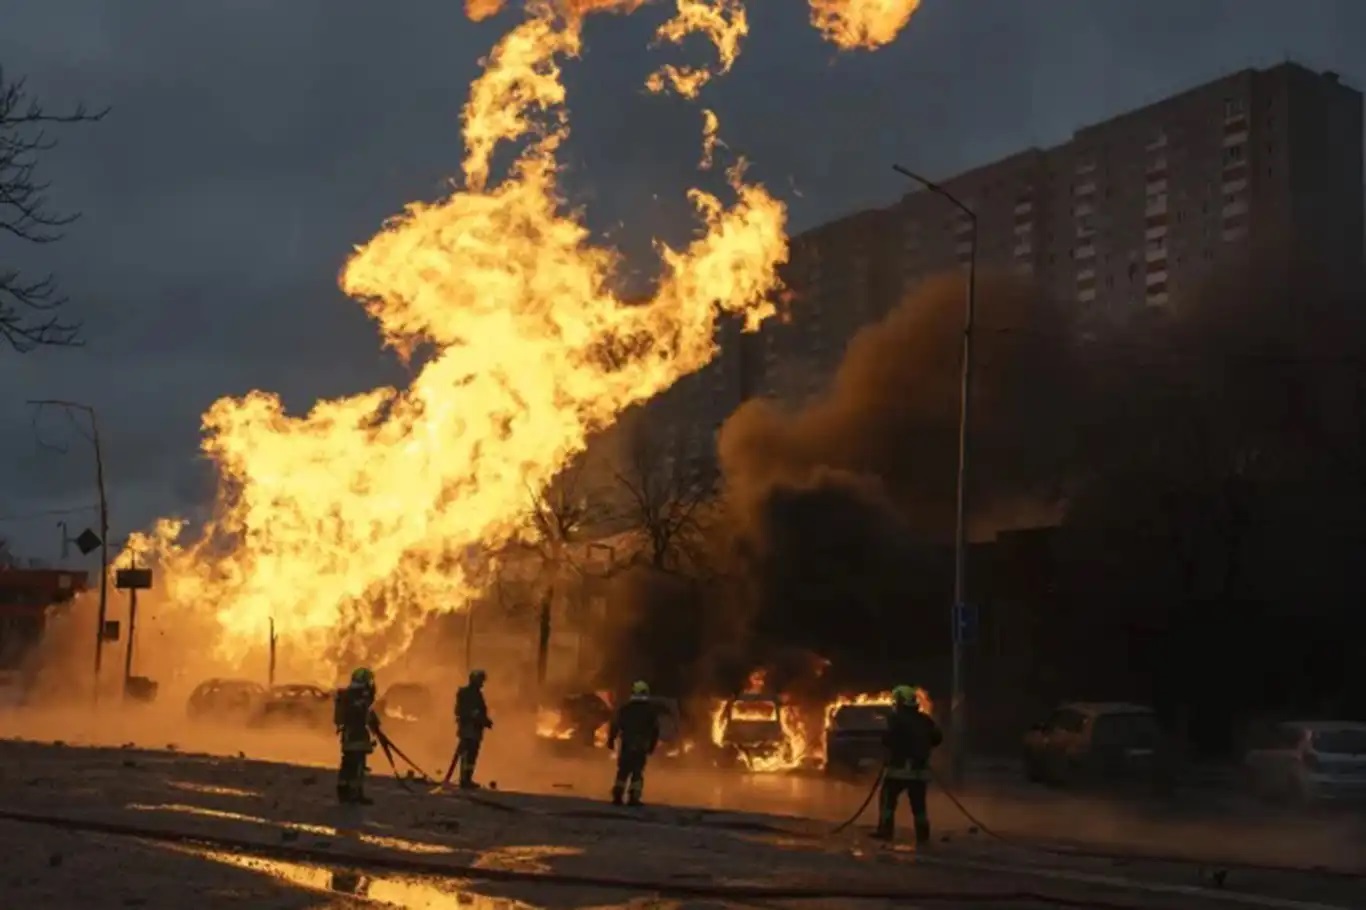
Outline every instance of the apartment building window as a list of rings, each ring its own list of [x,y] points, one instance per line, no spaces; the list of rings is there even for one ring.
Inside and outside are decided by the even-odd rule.
[[[1096,169],[1096,163],[1094,159],[1090,158],[1078,159],[1075,170],[1076,175],[1082,175],[1094,173]]]
[[[1078,291],[1077,296],[1077,300],[1081,303],[1088,303],[1093,302],[1096,298],[1096,290],[1092,288]]]
[[[1245,147],[1242,143],[1225,147],[1223,159],[1226,166],[1236,164],[1244,161],[1245,155]]]
[[[1230,120],[1235,119],[1246,114],[1246,105],[1244,99],[1235,97],[1225,98],[1224,107],[1224,114],[1225,120]]]
[[[1086,261],[1094,258],[1096,254],[1095,246],[1091,244],[1086,244],[1075,248],[1073,252],[1073,258],[1078,261]]]
[[[1079,200],[1087,200],[1095,195],[1097,186],[1093,179],[1073,185],[1073,194]]]
[[[1165,148],[1168,142],[1168,138],[1165,130],[1159,129],[1147,144],[1146,148],[1150,151],[1159,150]]]

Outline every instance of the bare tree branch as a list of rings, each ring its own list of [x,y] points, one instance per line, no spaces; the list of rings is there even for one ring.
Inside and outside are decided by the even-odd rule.
[[[714,474],[675,462],[668,457],[665,449],[643,424],[637,423],[627,429],[628,434],[620,462],[612,474],[629,501],[627,518],[646,541],[645,562],[658,571],[677,572],[686,567],[699,568],[703,558],[701,513],[711,501],[715,483]]]
[[[43,245],[57,242],[64,237],[64,229],[81,217],[79,212],[60,214],[50,209],[47,194],[50,184],[36,176],[41,155],[55,148],[58,141],[49,135],[48,127],[101,121],[110,109],[91,111],[81,104],[63,113],[50,113],[27,90],[23,79],[8,81],[0,69],[0,235],[22,244]],[[0,265],[0,337],[20,354],[41,346],[79,346],[79,325],[62,318],[58,312],[68,301],[58,290],[54,276],[26,278],[18,267]]]

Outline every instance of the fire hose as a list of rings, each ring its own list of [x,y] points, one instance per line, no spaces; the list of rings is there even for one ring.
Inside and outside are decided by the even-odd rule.
[[[1362,873],[1353,870],[1320,866],[1302,866],[1245,862],[1222,858],[1198,858],[1157,853],[1137,852],[1125,852],[1077,846],[1059,846],[1013,838],[994,830],[967,808],[957,794],[936,775],[930,772],[930,779],[943,794],[966,819],[985,835],[1006,845],[1062,857],[1122,861],[1148,861],[1182,865],[1193,865],[1250,871],[1289,874],[1307,874],[1356,881],[1366,878]],[[885,762],[880,768],[865,798],[853,815],[825,833],[820,837],[832,837],[846,830],[861,817],[876,794],[885,776],[886,767]],[[803,836],[796,832],[785,832],[795,836]]]
[[[1080,847],[1063,847],[1013,838],[996,831],[973,813],[944,781],[931,771],[929,778],[963,816],[985,835],[1006,845],[1062,857],[1132,861],[1139,860],[1185,865],[1218,866],[1222,868],[1291,874],[1310,874],[1350,880],[1366,879],[1360,872],[1323,866],[1302,866],[1243,862],[1222,858],[1203,859],[1154,853],[1128,852]],[[407,791],[414,792],[394,761],[395,754],[425,783],[434,784],[436,793],[446,782],[438,782],[410,758],[386,734],[378,733],[377,737],[398,782]],[[832,837],[843,832],[857,822],[874,798],[885,777],[886,767],[885,762],[880,768],[858,809],[849,817],[820,836]],[[469,798],[473,801],[506,811],[518,811],[515,807],[499,802]],[[803,832],[787,831],[792,836],[806,836]]]

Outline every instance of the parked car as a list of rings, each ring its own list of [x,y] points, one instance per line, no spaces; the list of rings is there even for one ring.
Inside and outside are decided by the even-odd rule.
[[[885,757],[883,740],[892,706],[888,704],[848,704],[835,709],[826,728],[825,769],[827,776],[853,776],[875,770],[881,765]]]
[[[1142,783],[1166,791],[1175,785],[1176,769],[1174,752],[1166,742],[1154,711],[1148,707],[1134,704],[1077,702],[1060,705],[1048,719],[1033,726],[1022,739],[1025,774],[1030,780],[1061,785],[1109,785],[1123,783]]]
[[[1318,720],[1281,722],[1254,732],[1243,762],[1249,784],[1256,794],[1268,800],[1316,802],[1366,802],[1366,723]]]
[[[453,723],[453,714],[443,714],[440,710],[436,696],[432,688],[424,684],[411,682],[401,682],[391,685],[377,702],[375,708],[383,723],[404,726],[414,724],[428,725],[440,720],[448,726]]]
[[[694,744],[687,734],[687,727],[681,704],[678,699],[665,696],[654,696],[649,699],[659,713],[660,739],[656,754],[666,759],[679,759],[688,754]]]
[[[776,759],[788,760],[791,747],[781,719],[782,705],[780,699],[769,695],[747,693],[735,697],[724,705],[721,741],[723,763],[732,764],[738,762],[746,767]]]
[[[204,681],[195,688],[188,699],[187,714],[192,720],[216,720],[234,723],[246,723],[257,715],[267,696],[266,687],[248,680],[215,678]]]
[[[539,743],[557,753],[563,754],[573,751],[591,750],[605,743],[608,727],[613,715],[612,708],[602,696],[593,692],[579,692],[566,695],[552,706],[543,706],[538,711],[536,732]]]
[[[333,711],[334,693],[314,685],[292,684],[275,686],[268,693],[253,721],[254,725],[266,727],[283,727],[317,731],[329,731],[333,729]]]

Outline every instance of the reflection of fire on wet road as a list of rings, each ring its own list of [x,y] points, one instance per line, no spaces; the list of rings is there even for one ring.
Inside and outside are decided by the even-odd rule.
[[[257,873],[306,890],[348,895],[399,908],[440,908],[457,906],[465,910],[532,910],[530,905],[504,898],[487,897],[467,890],[468,884],[458,879],[443,880],[391,875],[362,874],[354,871],[256,857],[226,852],[173,847],[178,852]]]
[[[453,849],[445,845],[426,843],[395,837],[308,823],[281,821],[235,812],[185,804],[134,804],[128,804],[126,808],[138,811],[170,812],[215,819],[246,822],[326,837],[349,837],[371,845],[417,854],[432,855],[454,853]]]

